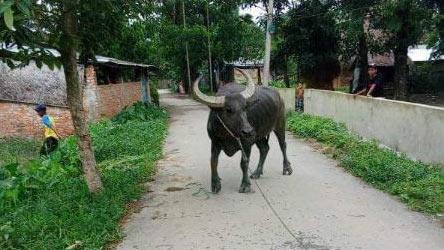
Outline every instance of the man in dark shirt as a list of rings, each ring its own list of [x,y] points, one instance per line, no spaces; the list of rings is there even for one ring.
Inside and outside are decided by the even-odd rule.
[[[382,97],[383,95],[383,88],[382,77],[378,73],[377,69],[375,65],[369,65],[368,72],[368,78],[364,85],[361,88],[356,94],[357,95],[365,95],[371,97]]]

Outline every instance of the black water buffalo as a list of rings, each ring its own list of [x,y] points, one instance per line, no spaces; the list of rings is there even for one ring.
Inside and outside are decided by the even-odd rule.
[[[292,175],[292,169],[286,153],[285,129],[286,125],[284,104],[278,92],[271,88],[259,86],[256,87],[249,75],[240,69],[240,72],[248,79],[248,86],[244,86],[232,83],[221,86],[215,96],[209,96],[202,93],[198,87],[201,77],[194,82],[193,89],[197,99],[211,108],[207,126],[207,131],[212,142],[211,151],[211,186],[212,192],[217,193],[221,190],[221,184],[217,169],[219,155],[222,149],[227,156],[232,156],[239,150],[243,150],[241,165],[243,176],[239,192],[243,193],[251,191],[251,183],[248,174],[248,168],[251,149],[252,145],[256,144],[260,152],[260,157],[258,166],[251,176],[252,179],[259,178],[263,173],[263,165],[269,150],[269,146],[268,142],[271,131],[274,131],[278,139],[283,156],[283,175]]]

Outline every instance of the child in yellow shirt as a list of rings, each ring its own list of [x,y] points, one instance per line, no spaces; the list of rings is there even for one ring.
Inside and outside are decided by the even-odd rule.
[[[44,127],[44,141],[41,149],[40,152],[41,155],[48,155],[52,152],[57,149],[59,137],[55,127],[55,123],[53,118],[46,113],[46,106],[42,104],[36,106],[35,110],[41,118],[42,123]]]

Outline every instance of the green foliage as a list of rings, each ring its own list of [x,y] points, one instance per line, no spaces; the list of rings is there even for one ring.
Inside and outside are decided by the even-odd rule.
[[[287,88],[286,84],[285,84],[284,80],[272,80],[269,82],[269,86],[271,86],[277,88]],[[294,87],[296,84],[296,82],[292,81],[290,83],[290,88]]]
[[[341,86],[336,88],[335,87],[335,91],[339,92],[348,93],[349,93],[349,88],[351,87],[347,86]]]
[[[41,67],[43,63],[47,64],[50,68],[59,67],[60,63],[46,47],[48,41],[44,39],[43,33],[39,32],[36,26],[37,22],[31,23],[30,21],[34,13],[38,13],[38,5],[34,4],[34,1],[26,0],[2,0],[0,3],[0,27],[0,60],[5,63],[11,68],[19,67],[28,64],[31,60],[35,61],[37,66]]]
[[[334,155],[340,162],[343,167],[356,176],[360,177],[367,182],[378,188],[397,196],[410,207],[415,210],[432,214],[444,213],[444,174],[441,166],[433,166],[409,159],[404,155],[399,155],[391,150],[379,147],[377,142],[364,140],[349,132],[344,125],[327,118],[316,117],[304,114],[293,113],[289,118],[288,125],[291,131],[305,138],[313,138],[322,143],[334,149]]]
[[[438,66],[430,62],[426,62],[424,63],[417,63],[410,68],[410,74],[411,88],[413,93],[438,93],[444,91],[444,84],[442,84],[444,81],[444,72],[440,70]]]
[[[389,49],[399,50],[418,43],[430,25],[432,20],[426,17],[430,14],[422,0],[388,0],[383,2],[380,6],[379,12],[381,16],[381,27],[389,34],[394,34],[392,35],[387,35],[388,40],[379,42],[385,42]]]
[[[440,55],[444,55],[444,1],[440,0],[425,0],[429,7],[432,11],[432,21],[433,19],[432,25],[433,29],[427,34],[427,38],[429,45],[435,49],[435,51],[433,54],[434,57],[439,57]]]
[[[286,88],[285,82],[282,80],[272,80],[269,82],[269,86],[271,86],[277,88]]]
[[[330,11],[333,1],[307,0],[298,2],[295,7],[289,10],[287,19],[283,22],[283,32],[285,47],[289,54],[296,57],[303,81],[310,87],[328,89],[332,89],[331,83],[334,77],[339,73],[338,46],[339,34],[333,16]],[[311,18],[303,18],[308,15]]]
[[[185,1],[185,10],[186,28],[183,27],[183,18],[181,1],[168,1],[159,8],[158,12],[163,14],[157,25],[161,31],[158,38],[159,50],[167,60],[166,65],[169,71],[175,72],[172,76],[181,79],[186,79],[185,43],[187,42],[189,49],[191,74],[192,78],[196,77],[199,71],[206,67],[208,60],[208,39],[209,37],[214,68],[219,67],[220,72],[224,63],[240,59],[258,59],[262,54],[264,43],[264,37],[262,29],[257,26],[250,18],[239,16],[239,1],[211,1],[208,6],[209,20],[209,27],[208,29],[206,10],[208,1],[194,0],[192,1]]]
[[[155,120],[160,119],[165,119],[169,116],[165,109],[140,102],[138,102],[133,105],[124,109],[124,110],[113,118],[112,119],[113,122],[119,124],[123,124],[129,121],[133,121],[146,122]]]
[[[155,82],[153,82],[149,85],[150,89],[150,94],[152,103],[158,106],[160,105],[159,95],[157,85]]]
[[[64,249],[75,244],[84,249],[97,249],[104,248],[106,244],[121,237],[118,224],[119,220],[125,212],[125,204],[141,196],[143,189],[140,183],[153,173],[155,161],[162,156],[162,143],[167,133],[167,113],[156,107],[137,104],[134,108],[128,108],[112,121],[103,121],[92,125],[93,146],[103,180],[104,190],[91,197],[81,171],[75,138],[70,137],[62,141],[59,149],[49,157],[38,158],[24,163],[12,163],[0,167],[0,249]]]
[[[15,163],[17,162],[22,163],[33,158],[37,157],[39,153],[39,147],[42,145],[39,141],[31,139],[9,138],[0,138],[0,165],[5,164]]]

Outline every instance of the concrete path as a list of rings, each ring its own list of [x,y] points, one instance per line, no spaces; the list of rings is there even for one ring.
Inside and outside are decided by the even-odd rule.
[[[271,147],[264,169],[264,176],[253,185],[254,193],[248,194],[239,194],[238,190],[241,180],[240,153],[229,159],[222,152],[219,167],[219,173],[222,179],[222,192],[217,195],[209,194],[210,180],[210,142],[206,130],[206,123],[209,109],[189,99],[179,99],[167,94],[161,100],[172,112],[170,131],[165,148],[165,159],[160,162],[156,179],[151,185],[151,191],[142,200],[142,210],[132,216],[124,229],[126,236],[117,249],[385,249],[444,249],[444,230],[438,222],[420,214],[410,211],[402,204],[388,195],[372,188],[338,167],[336,162],[319,153],[302,140],[287,136],[288,154],[294,170],[293,176],[281,176],[282,159],[275,135],[270,138]],[[258,149],[254,147],[250,168],[255,168],[258,160]]]

